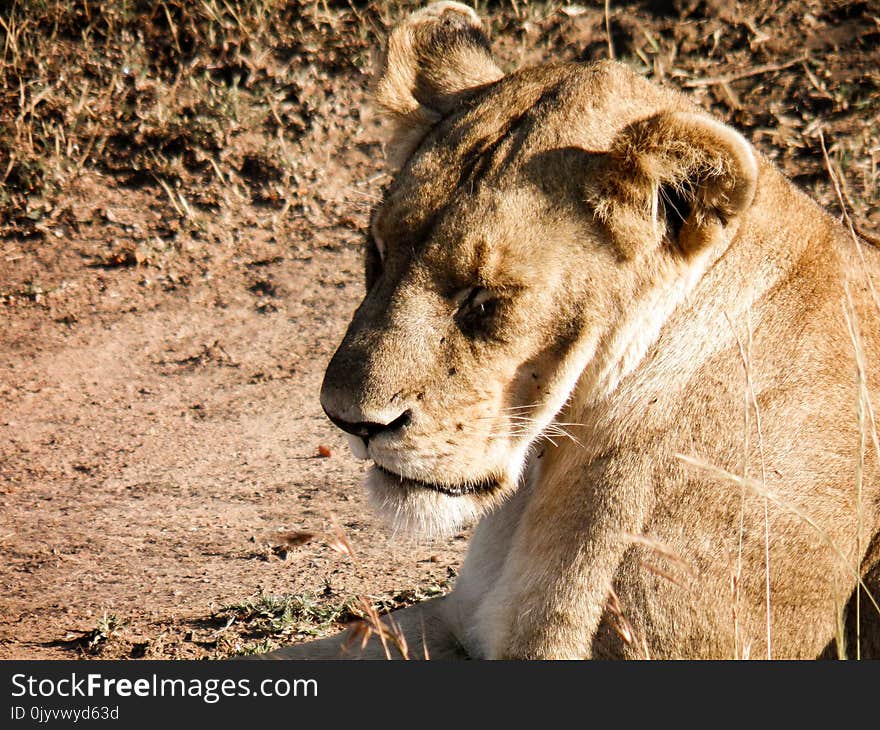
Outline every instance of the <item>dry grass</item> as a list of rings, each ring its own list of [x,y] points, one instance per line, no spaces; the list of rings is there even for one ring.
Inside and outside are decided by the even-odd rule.
[[[823,540],[854,580],[862,589],[875,609],[880,615],[880,603],[864,582],[860,574],[860,566],[851,564],[845,554],[824,529],[805,511],[796,505],[790,503],[775,492],[755,480],[741,477],[731,473],[701,458],[678,453],[677,458],[685,465],[703,472],[720,482],[734,485],[747,490],[755,495],[772,503],[783,510],[795,516],[812,529]]]
[[[738,334],[730,317],[726,315],[737,345],[744,372],[745,389],[743,440],[743,478],[748,480],[751,429],[750,424],[750,411],[754,413],[760,459],[761,484],[766,486],[766,463],[760,411],[755,395],[752,377],[752,363],[751,359],[753,335],[751,325],[750,312],[746,314],[746,341],[745,345]],[[771,614],[770,559],[769,499],[765,498],[763,506],[764,518],[764,544],[766,641],[767,657],[772,659]],[[733,583],[735,591],[734,601],[739,598],[738,590],[742,577],[742,542],[744,530],[744,491],[741,498],[738,544],[738,558],[736,579]],[[739,644],[738,605],[734,606],[734,631],[736,648]]]
[[[367,63],[378,16],[343,3],[290,3],[279,0],[162,0],[153,3],[140,0],[14,0],[0,20],[0,232],[40,236],[46,225],[63,213],[64,194],[81,172],[90,168],[115,177],[121,185],[162,187],[176,216],[191,223],[201,213],[214,213],[230,198],[278,210],[293,206],[309,175],[300,168],[297,141],[331,112],[325,80],[337,74],[358,75]]]
[[[880,461],[880,442],[874,408],[868,387],[867,368],[858,317],[852,301],[849,282],[845,282],[844,314],[856,361],[857,415],[860,440],[856,479],[857,493],[856,550],[859,555],[865,545],[863,491],[864,464],[867,433],[870,432],[878,461]],[[820,128],[820,140],[824,161],[848,230],[858,255],[862,277],[871,295],[874,306],[880,316],[880,298],[864,257],[862,238],[857,232],[844,197],[839,175],[829,157],[823,134]],[[856,588],[855,604],[856,610],[856,659],[861,659],[861,583]]]
[[[372,49],[388,23],[419,3],[411,1],[158,0],[13,0],[0,22],[0,233],[44,236],[49,223],[64,214],[65,191],[83,170],[95,169],[115,176],[121,184],[161,186],[174,213],[190,226],[202,214],[240,200],[286,213],[300,205],[309,175],[300,163],[300,138],[333,113],[327,81],[343,77],[364,88]],[[880,219],[876,203],[880,154],[878,20],[864,3],[754,3],[749,9],[726,7],[719,17],[692,3],[678,15],[661,10],[651,14],[636,2],[575,4],[512,1],[476,4],[490,22],[504,62],[616,57],[662,82],[691,88],[699,100],[729,121],[753,132],[754,140],[802,185],[831,205],[835,202],[816,156],[823,128],[834,140],[827,150],[841,174],[841,192],[864,230],[870,232]],[[809,20],[793,31],[789,21],[807,11]]]
[[[372,637],[376,637],[380,642],[386,659],[392,659],[391,647],[395,648],[400,658],[406,660],[410,659],[410,651],[404,634],[392,616],[383,621],[380,609],[367,597],[362,595],[357,597],[355,605],[359,614],[359,621],[355,623],[349,636],[347,648],[359,643],[363,650]],[[347,556],[355,564],[356,557],[351,543],[343,530],[336,525],[329,543],[331,548]],[[426,646],[424,659],[429,659]]]

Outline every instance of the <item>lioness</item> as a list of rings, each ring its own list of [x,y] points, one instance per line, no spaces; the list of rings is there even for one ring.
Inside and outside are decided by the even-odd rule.
[[[869,591],[880,599],[880,468],[874,408],[880,405],[880,257],[797,190],[740,135],[676,92],[654,85],[616,63],[551,64],[503,75],[472,8],[442,1],[414,14],[391,33],[374,92],[390,128],[388,153],[398,172],[373,216],[366,258],[366,294],[326,372],[320,400],[331,421],[350,434],[355,454],[373,461],[367,484],[373,502],[396,526],[422,534],[442,534],[480,518],[453,593],[391,615],[415,656],[488,658],[799,657],[877,655],[880,621]],[[347,647],[345,635],[275,652],[281,657],[383,657],[379,641]]]

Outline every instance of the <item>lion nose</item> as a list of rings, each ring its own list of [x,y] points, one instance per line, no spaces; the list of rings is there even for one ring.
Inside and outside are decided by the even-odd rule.
[[[408,409],[387,422],[367,421],[352,422],[341,418],[324,408],[325,414],[335,425],[346,432],[359,437],[366,442],[380,434],[387,433],[403,428],[411,421],[412,412]]]

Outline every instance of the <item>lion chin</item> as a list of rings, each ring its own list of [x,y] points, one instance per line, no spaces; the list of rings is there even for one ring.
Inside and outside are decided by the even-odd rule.
[[[365,485],[372,505],[381,518],[387,522],[395,534],[424,539],[440,538],[454,534],[500,506],[506,498],[516,490],[516,485],[506,477],[485,479],[461,485],[433,484],[400,476],[374,464],[366,474]]]

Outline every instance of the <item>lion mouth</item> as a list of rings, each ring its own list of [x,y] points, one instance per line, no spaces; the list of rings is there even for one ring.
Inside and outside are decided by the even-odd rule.
[[[374,463],[374,468],[390,480],[396,481],[405,487],[415,487],[441,493],[450,496],[463,496],[471,494],[491,492],[499,487],[498,481],[491,477],[461,483],[431,482],[403,476]]]

